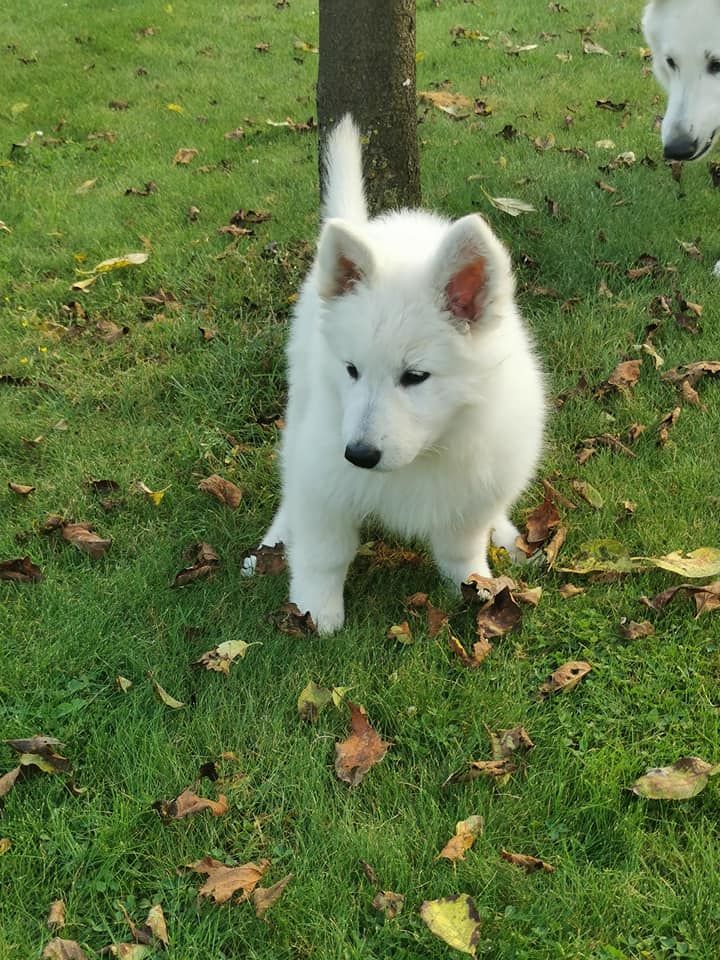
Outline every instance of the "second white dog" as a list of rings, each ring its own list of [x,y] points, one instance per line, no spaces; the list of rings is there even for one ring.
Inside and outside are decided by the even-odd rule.
[[[288,350],[289,397],[282,446],[282,504],[262,543],[285,543],[290,569],[290,597],[302,611],[309,610],[321,633],[332,633],[344,624],[343,583],[359,542],[359,527],[365,518],[376,517],[397,533],[428,539],[441,572],[458,584],[473,571],[489,577],[487,550],[489,536],[514,554],[516,531],[507,513],[532,476],[541,450],[545,411],[543,381],[537,359],[514,302],[514,281],[507,251],[480,217],[472,214],[454,223],[426,212],[400,211],[369,220],[364,196],[359,135],[349,115],[332,131],[326,155],[327,187],[324,221],[315,262],[298,299]]]

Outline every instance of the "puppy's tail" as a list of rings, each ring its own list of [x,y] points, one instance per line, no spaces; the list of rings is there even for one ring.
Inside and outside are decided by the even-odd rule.
[[[353,223],[365,223],[368,218],[368,213],[364,190],[362,168],[362,156],[360,133],[351,115],[347,113],[333,128],[328,138],[324,154],[325,192],[323,207],[323,219],[340,218]]]

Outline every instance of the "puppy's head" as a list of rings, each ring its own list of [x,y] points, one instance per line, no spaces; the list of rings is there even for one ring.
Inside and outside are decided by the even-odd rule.
[[[646,8],[643,20],[643,31],[653,53],[653,72],[668,94],[668,102],[661,133],[665,158],[673,160],[697,160],[711,149],[720,131],[720,0],[653,0]]]
[[[450,427],[465,407],[482,401],[483,341],[492,335],[512,307],[514,285],[508,253],[479,215],[468,216],[446,228],[438,246],[438,222],[434,220],[429,253],[422,236],[428,225],[421,215],[400,214],[404,217],[417,217],[418,236],[414,235],[412,219],[397,247],[389,246],[386,236],[380,246],[371,231],[361,230],[339,220],[328,221],[321,234],[317,262],[317,287],[323,306],[322,331],[327,348],[327,368],[320,374],[334,378],[342,407],[342,442],[346,458],[357,467],[388,471],[406,466],[420,456],[441,450]]]

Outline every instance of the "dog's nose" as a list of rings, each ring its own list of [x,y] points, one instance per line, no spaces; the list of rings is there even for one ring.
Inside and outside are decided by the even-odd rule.
[[[675,138],[664,145],[664,159],[669,160],[682,161],[691,159],[697,151],[698,145],[697,139],[693,139],[686,135],[682,135]]]
[[[363,443],[358,443],[354,444],[348,444],[345,449],[345,458],[354,465],[363,468],[370,469],[376,466],[381,458],[381,451],[374,447]]]

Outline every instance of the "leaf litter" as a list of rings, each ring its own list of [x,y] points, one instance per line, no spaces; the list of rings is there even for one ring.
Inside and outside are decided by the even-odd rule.
[[[351,716],[351,725],[350,734],[346,740],[336,744],[335,770],[338,779],[352,786],[357,786],[373,766],[382,760],[390,746],[390,742],[383,741],[369,723],[365,709],[360,705],[347,701]]]

